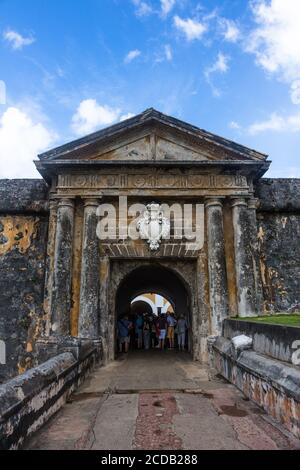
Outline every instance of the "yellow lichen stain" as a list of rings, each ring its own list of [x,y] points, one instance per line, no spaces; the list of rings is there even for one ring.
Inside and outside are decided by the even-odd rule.
[[[24,361],[24,359],[20,362],[17,365],[18,370],[18,374],[20,375],[27,371],[28,369],[32,368],[33,362],[32,363],[32,358],[28,357],[26,357]]]
[[[38,218],[21,216],[3,216],[0,220],[3,229],[1,233],[2,237],[2,242],[0,245],[0,256],[5,254],[11,251],[15,248],[22,254],[26,253],[31,245],[32,241],[36,236],[37,230],[37,224],[39,220]]]
[[[266,278],[266,267],[264,258],[260,257],[260,270],[262,282],[263,286],[266,286],[267,283]]]
[[[265,234],[265,233],[262,226],[261,227],[260,225],[259,230],[257,234],[257,237],[260,242],[264,242],[263,241]]]

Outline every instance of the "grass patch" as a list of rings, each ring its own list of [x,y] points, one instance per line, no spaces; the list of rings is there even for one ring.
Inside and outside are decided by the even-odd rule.
[[[285,314],[279,314],[277,315],[256,317],[238,318],[239,320],[255,322],[260,323],[274,324],[290,326],[300,326],[300,314],[295,314],[291,315]]]

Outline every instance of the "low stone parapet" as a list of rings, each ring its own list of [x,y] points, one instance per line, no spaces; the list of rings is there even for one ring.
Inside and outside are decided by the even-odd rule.
[[[300,327],[278,325],[233,319],[226,319],[223,323],[223,336],[228,339],[231,339],[236,336],[243,334],[252,338],[253,342],[253,349],[258,353],[264,354],[275,359],[295,364],[294,358],[297,353],[296,351],[300,346]]]
[[[86,343],[82,353],[76,357],[73,352],[63,352],[34,368],[0,386],[0,449],[19,449],[26,439],[40,428],[55,413],[63,406],[70,395],[80,384],[93,367],[98,357],[98,350],[92,343],[89,348]]]
[[[237,350],[234,346],[232,340],[222,337],[218,337],[212,347],[214,363],[214,366],[219,373],[229,381],[239,388],[248,398],[252,400],[260,406],[270,415],[282,424],[297,437],[300,438],[300,368],[285,363],[258,353],[253,350]]]

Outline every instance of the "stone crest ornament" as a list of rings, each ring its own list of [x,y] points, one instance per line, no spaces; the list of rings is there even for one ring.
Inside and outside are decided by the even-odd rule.
[[[170,233],[170,220],[163,215],[163,211],[160,204],[153,202],[147,205],[142,217],[137,224],[137,230],[139,231],[141,239],[146,239],[150,249],[153,251],[158,249],[160,245],[162,238],[167,238]]]

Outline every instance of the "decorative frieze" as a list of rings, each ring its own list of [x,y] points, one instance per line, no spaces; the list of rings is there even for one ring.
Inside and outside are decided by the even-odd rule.
[[[90,174],[69,174],[59,175],[58,180],[57,189],[151,189],[191,189],[211,189],[236,188],[247,189],[248,185],[247,178],[239,175],[188,174],[184,175],[165,173],[165,174],[160,171],[154,171],[147,173],[115,173],[105,174],[102,172]]]

